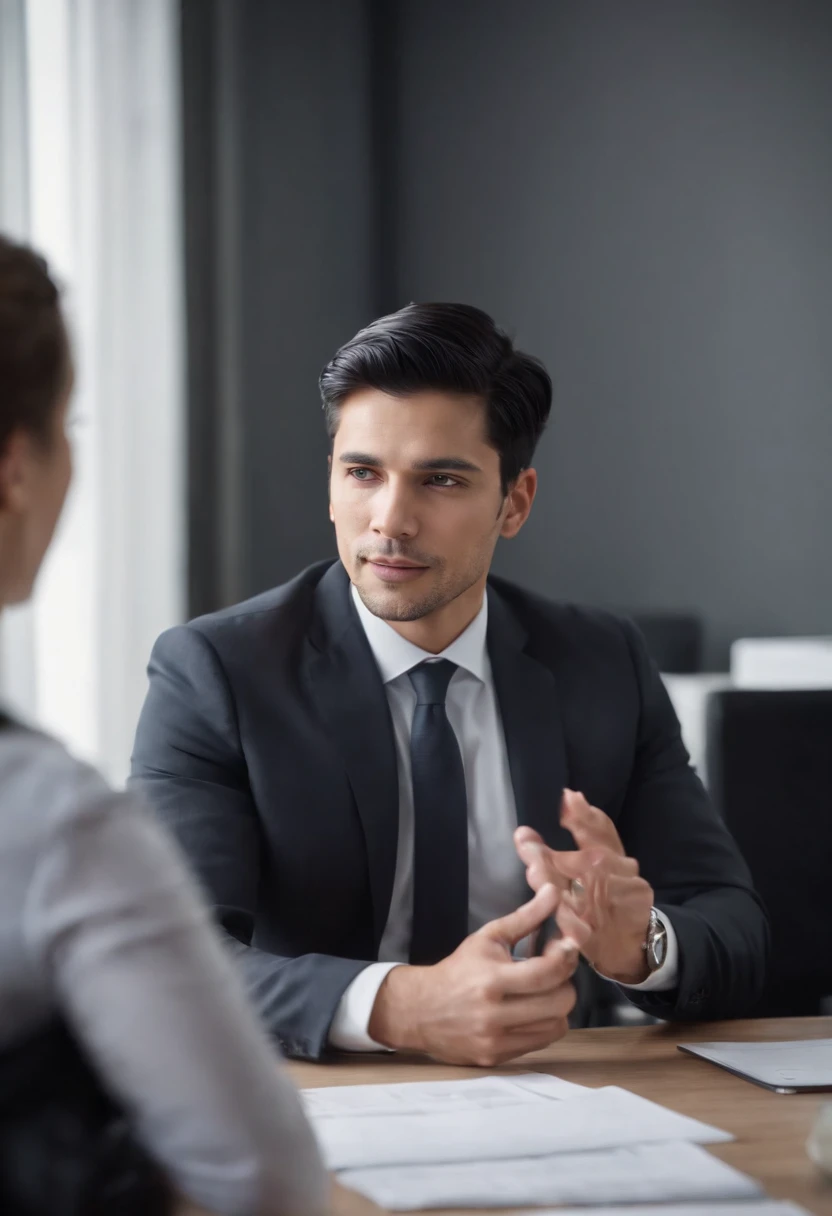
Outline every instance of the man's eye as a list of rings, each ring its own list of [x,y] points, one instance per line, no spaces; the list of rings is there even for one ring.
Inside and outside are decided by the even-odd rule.
[[[356,468],[350,470],[350,476],[356,480],[361,482],[365,482],[373,478],[372,470],[365,468]]]
[[[455,478],[448,475],[442,475],[438,474],[430,477],[430,484],[441,488],[452,487],[458,484]]]

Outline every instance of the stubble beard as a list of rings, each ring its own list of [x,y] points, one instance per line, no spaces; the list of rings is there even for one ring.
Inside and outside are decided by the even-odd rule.
[[[481,578],[482,570],[470,570],[453,581],[441,576],[430,590],[416,599],[406,599],[399,590],[382,591],[368,590],[357,583],[356,589],[365,607],[376,617],[391,622],[403,623],[420,620],[445,607],[470,589]]]

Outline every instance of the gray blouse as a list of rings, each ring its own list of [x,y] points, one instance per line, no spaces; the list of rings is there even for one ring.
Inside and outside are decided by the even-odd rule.
[[[37,1029],[60,1009],[111,1088],[134,1115],[140,1136],[184,1196],[214,1212],[231,1216],[323,1213],[327,1206],[327,1178],[298,1097],[247,1005],[234,970],[210,927],[208,914],[171,842],[133,793],[115,793],[90,769],[44,735],[13,728],[0,730],[0,1047]]]

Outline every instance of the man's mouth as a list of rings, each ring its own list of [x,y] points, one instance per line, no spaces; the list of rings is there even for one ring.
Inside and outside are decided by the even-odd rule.
[[[428,567],[404,559],[390,558],[367,559],[365,561],[380,580],[389,583],[400,583],[414,580],[420,576]]]

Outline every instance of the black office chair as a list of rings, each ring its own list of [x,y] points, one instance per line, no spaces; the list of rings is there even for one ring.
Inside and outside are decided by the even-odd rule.
[[[707,709],[706,761],[711,795],[744,856],[769,915],[772,938],[767,988],[755,1016],[799,1016],[819,1013],[824,999],[832,996],[832,689],[807,691],[756,691],[728,690],[712,694]]]
[[[633,619],[645,638],[648,650],[661,671],[670,674],[694,674],[702,671],[703,627],[700,618],[692,614],[672,613],[651,614],[632,613]]]

